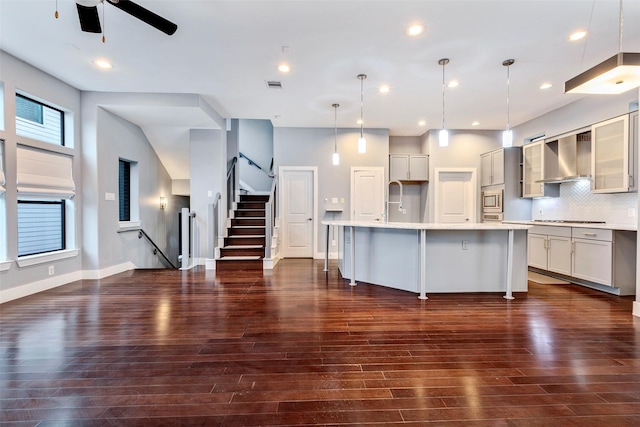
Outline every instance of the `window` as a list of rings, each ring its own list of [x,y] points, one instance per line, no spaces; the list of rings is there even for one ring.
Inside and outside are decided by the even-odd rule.
[[[65,203],[63,200],[51,201],[38,201],[18,200],[18,256],[25,256],[57,251],[65,249]]]
[[[131,220],[131,163],[121,159],[119,161],[119,221],[123,222]]]
[[[16,134],[36,140],[63,146],[64,144],[64,114],[62,111],[32,99],[20,94],[16,94]]]
[[[18,145],[16,152],[17,192],[18,197],[17,212],[18,244],[18,257],[65,250],[65,220],[66,205],[72,206],[71,202],[66,202],[75,196],[75,186],[72,175],[72,157],[62,154],[26,146]]]

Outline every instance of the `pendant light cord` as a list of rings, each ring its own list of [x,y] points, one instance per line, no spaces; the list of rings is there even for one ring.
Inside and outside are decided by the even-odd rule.
[[[363,135],[363,82],[366,77],[365,75],[360,75],[358,76],[361,81],[361,106],[360,123],[361,131],[360,136],[362,139]]]
[[[510,116],[509,112],[510,110],[509,106],[510,96],[510,65],[507,65],[507,115],[506,130],[508,131],[510,128]]]
[[[334,153],[338,152],[337,151],[337,109],[339,106],[339,104],[335,104],[331,105],[334,107]]]
[[[620,0],[619,17],[619,48],[618,52],[621,53],[622,51],[623,29],[623,0]]]
[[[441,60],[442,66],[442,129],[445,129],[445,66],[448,61],[449,60]]]

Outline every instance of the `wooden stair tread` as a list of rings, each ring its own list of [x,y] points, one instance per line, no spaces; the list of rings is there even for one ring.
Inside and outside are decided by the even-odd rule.
[[[264,245],[229,245],[222,247],[222,249],[255,249],[264,248]]]
[[[217,258],[216,261],[237,261],[256,260],[260,260],[263,258],[259,256],[225,256],[223,257]]]

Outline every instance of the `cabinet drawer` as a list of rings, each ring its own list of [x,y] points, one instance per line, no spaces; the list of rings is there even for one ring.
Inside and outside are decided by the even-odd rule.
[[[573,227],[572,230],[572,238],[588,239],[595,240],[607,241],[611,242],[613,240],[612,236],[613,236],[612,230],[608,229],[587,228],[577,227]]]
[[[535,225],[529,229],[529,233],[563,237],[571,237],[572,235],[571,227],[553,226],[539,225]]]

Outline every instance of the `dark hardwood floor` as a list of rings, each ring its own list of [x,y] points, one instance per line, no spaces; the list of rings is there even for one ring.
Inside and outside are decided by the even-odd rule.
[[[0,306],[0,424],[16,426],[230,426],[377,425],[514,426],[640,426],[640,320],[631,315],[633,297],[616,297],[572,285],[530,285],[530,292],[508,302],[498,294],[432,294],[427,302],[418,300],[416,295],[362,283],[353,288],[339,278],[335,265],[327,276],[320,261],[284,259],[272,273],[150,270],[124,273],[98,281],[77,282]]]

